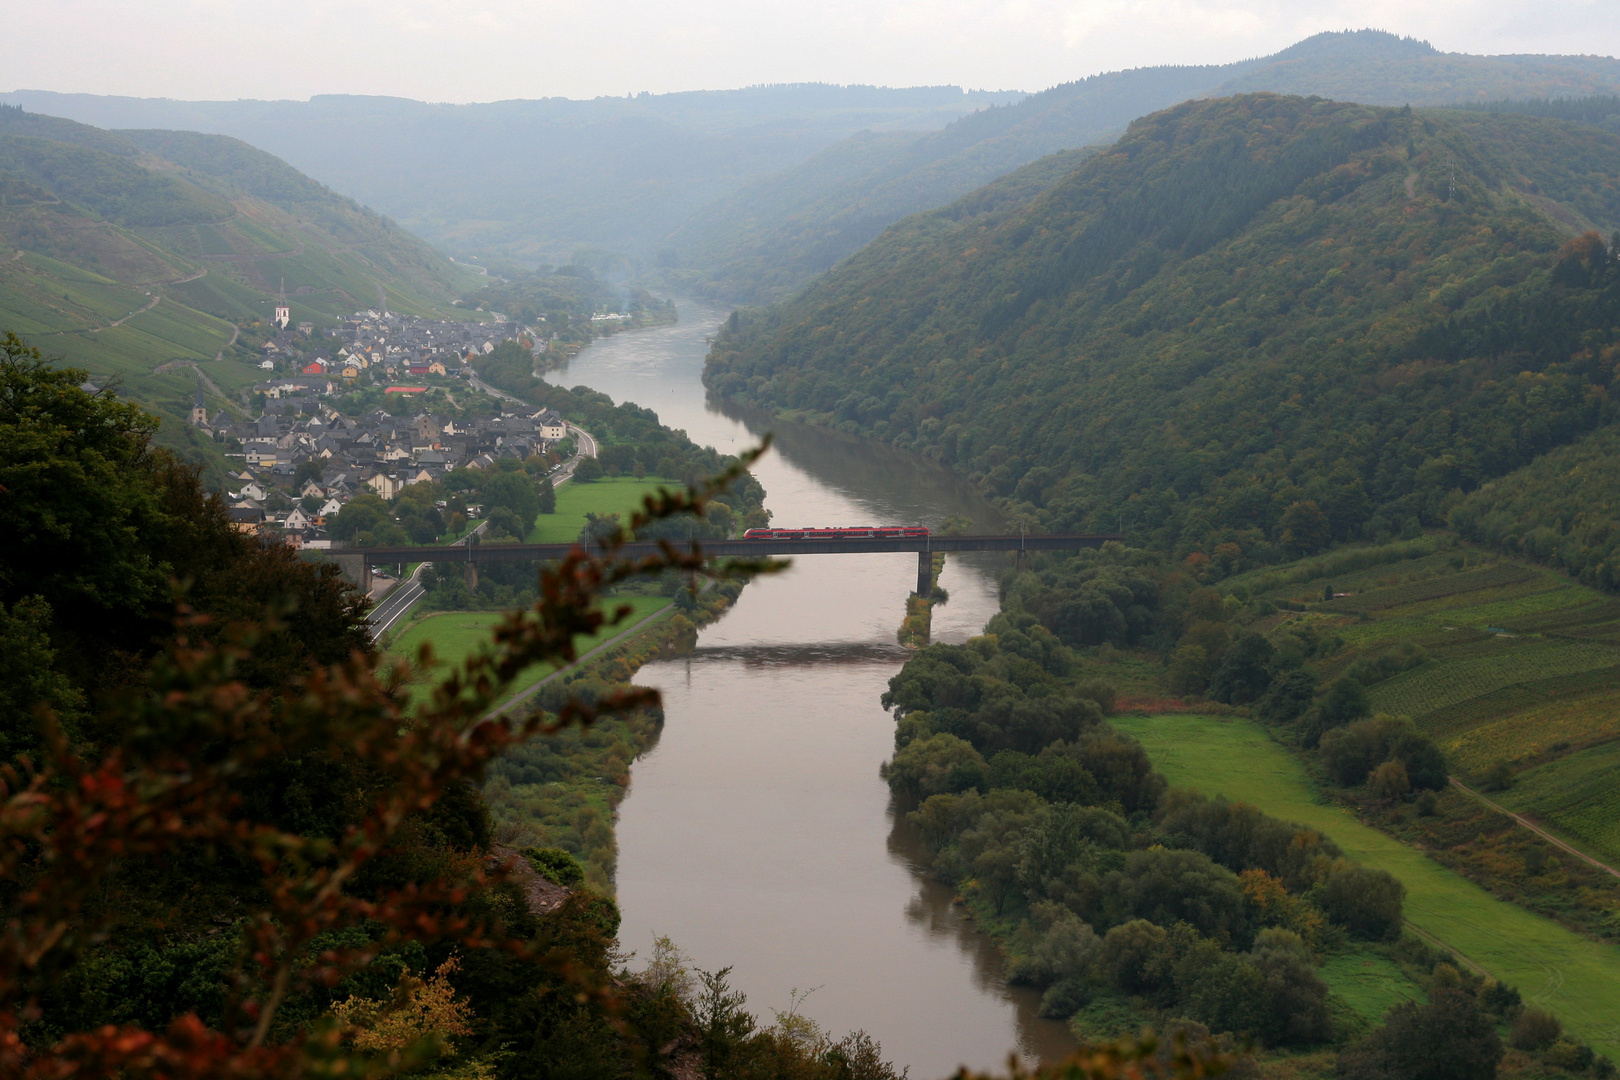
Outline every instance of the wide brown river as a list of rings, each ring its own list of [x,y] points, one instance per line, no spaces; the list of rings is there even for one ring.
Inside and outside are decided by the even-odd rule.
[[[692,656],[643,668],[637,681],[662,690],[666,721],[659,743],[633,765],[631,790],[620,811],[617,885],[624,947],[647,957],[655,935],[667,935],[704,970],[732,966],[732,979],[764,1022],[808,991],[799,1010],[837,1036],[859,1027],[881,1042],[887,1057],[919,1079],[945,1075],[959,1066],[1003,1067],[1010,1052],[1050,1060],[1075,1045],[1062,1024],[1036,1016],[1034,992],[1006,985],[998,955],[951,903],[951,891],[918,871],[915,841],[877,771],[892,750],[893,724],[878,699],[908,654],[894,643],[906,597],[915,584],[915,555],[868,554],[800,558],[789,571],[753,582],[726,616],[704,630]],[[939,523],[956,514],[992,528],[996,512],[953,474],[925,460],[825,431],[719,412],[707,405],[700,379],[709,336],[727,313],[683,301],[678,326],[615,335],[593,344],[550,380],[590,388],[655,409],[663,422],[727,453],[752,445],[764,430],[775,430],[777,446],[756,468],[777,525]],[[957,642],[978,633],[996,610],[997,555],[949,560],[942,578],[950,602],[934,611],[934,640]]]

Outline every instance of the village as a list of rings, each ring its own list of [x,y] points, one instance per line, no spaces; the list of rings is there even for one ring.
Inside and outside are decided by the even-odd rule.
[[[251,388],[263,411],[254,419],[238,419],[224,409],[209,413],[200,389],[190,414],[191,425],[207,437],[225,444],[233,466],[224,495],[232,519],[240,529],[279,538],[294,548],[331,548],[327,525],[356,494],[370,491],[386,502],[413,484],[441,480],[454,469],[490,470],[504,457],[522,461],[549,454],[570,435],[562,417],[553,410],[502,404],[500,413],[467,420],[425,410],[406,416],[379,406],[351,416],[337,406],[361,384],[409,400],[433,387],[459,384],[475,394],[472,361],[507,341],[532,342],[531,331],[512,322],[464,323],[425,320],[377,311],[358,312],[322,336],[309,323],[290,328],[285,305],[276,308],[278,332],[265,342],[261,367],[279,373]],[[403,377],[416,385],[391,385]]]

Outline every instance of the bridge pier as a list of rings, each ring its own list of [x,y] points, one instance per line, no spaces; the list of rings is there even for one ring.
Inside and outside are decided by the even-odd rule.
[[[369,596],[372,587],[371,560],[367,554],[346,554],[340,548],[329,552],[330,557],[336,562],[344,578],[359,588],[364,594]]]
[[[918,570],[916,594],[921,598],[926,598],[931,595],[932,579],[932,554],[927,551],[920,551],[918,555]]]

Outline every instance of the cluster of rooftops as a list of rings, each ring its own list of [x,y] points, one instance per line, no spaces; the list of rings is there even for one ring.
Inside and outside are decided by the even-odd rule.
[[[407,486],[440,479],[455,468],[490,469],[504,456],[522,460],[546,452],[569,434],[565,421],[554,410],[522,407],[498,415],[463,421],[423,411],[413,416],[395,416],[379,408],[357,417],[344,416],[322,401],[306,413],[298,400],[271,401],[258,419],[235,421],[224,413],[202,426],[234,447],[226,456],[241,462],[241,469],[230,474],[227,501],[233,519],[245,530],[279,529],[294,546],[329,547],[324,525],[356,494],[368,490],[390,500]],[[298,503],[311,498],[321,505],[311,513]],[[273,510],[273,506],[291,504],[291,509]]]
[[[472,359],[489,353],[508,339],[549,345],[549,337],[497,315],[497,321],[478,323],[431,320],[393,313],[370,310],[349,315],[340,326],[318,332],[312,323],[300,323],[295,330],[285,325],[263,343],[260,368],[277,374],[254,389],[269,395],[304,392],[325,393],[333,380],[421,378],[428,375],[455,376],[468,374]]]

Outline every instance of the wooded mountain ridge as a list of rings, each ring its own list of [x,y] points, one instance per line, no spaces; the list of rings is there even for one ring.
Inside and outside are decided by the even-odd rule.
[[[1532,56],[1477,56],[1441,52],[1426,43],[1379,31],[1321,33],[1272,55],[1222,65],[1154,67],[1107,73],[1056,86],[1013,104],[989,108],[960,119],[939,132],[854,135],[793,168],[755,182],[691,219],[666,242],[685,269],[669,275],[673,283],[717,298],[752,304],[779,298],[851,254],[902,217],[936,207],[1046,154],[1111,142],[1133,119],[1188,99],[1267,91],[1383,105],[1444,105],[1510,98],[1567,98],[1620,92],[1620,61],[1594,57]]]
[[[1482,484],[1614,419],[1609,397],[1620,324],[1620,278],[1613,251],[1598,235],[1620,222],[1620,137],[1594,127],[1548,117],[1384,108],[1258,93],[1184,104],[1136,122],[1119,142],[1046,189],[1016,173],[941,210],[909,218],[786,304],[739,312],[715,343],[705,380],[717,395],[889,440],[962,469],[1032,525],[1056,530],[1125,531],[1134,542],[1181,554],[1231,545],[1258,562],[1316,550],[1337,539],[1391,537],[1441,523]],[[1616,567],[1591,566],[1595,580],[1620,585]]]

